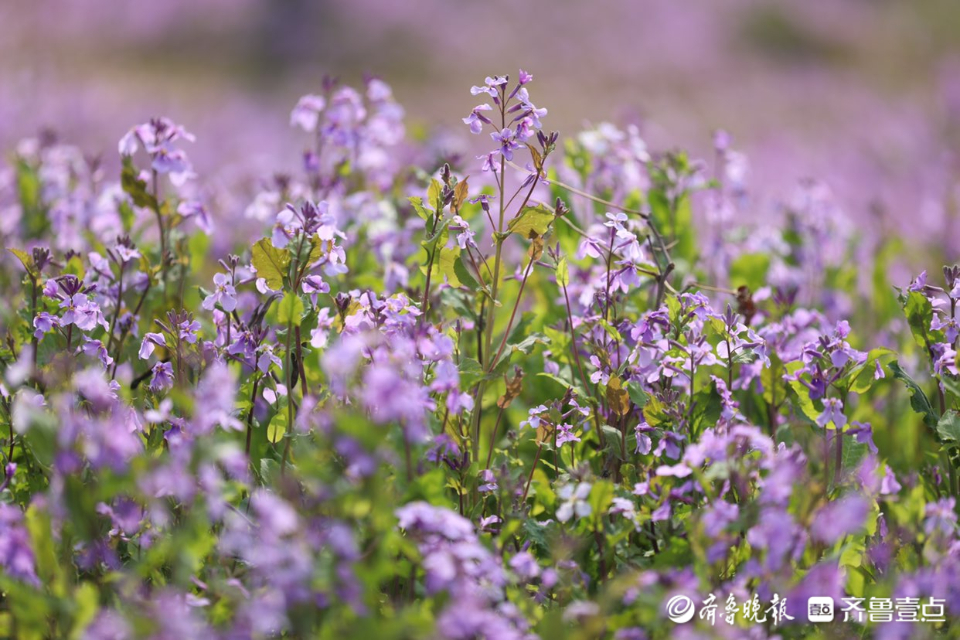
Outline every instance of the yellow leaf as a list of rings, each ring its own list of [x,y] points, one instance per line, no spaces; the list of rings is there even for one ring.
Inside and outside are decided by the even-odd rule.
[[[264,278],[271,289],[280,291],[283,287],[283,279],[290,262],[289,253],[275,248],[269,239],[263,238],[254,244],[252,251],[252,262],[258,276]]]
[[[618,376],[611,376],[606,388],[606,398],[609,406],[617,415],[623,416],[630,412],[630,401],[628,392],[622,388],[622,384]]]
[[[527,207],[516,217],[508,223],[508,230],[512,233],[516,233],[526,238],[530,238],[532,233],[538,236],[544,236],[547,230],[555,217],[554,212],[542,204],[535,207]]]

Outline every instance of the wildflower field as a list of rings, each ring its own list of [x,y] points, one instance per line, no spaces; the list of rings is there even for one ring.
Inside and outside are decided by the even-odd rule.
[[[304,143],[288,152],[300,169],[231,184],[209,179],[190,165],[193,148],[217,145],[167,117],[119,125],[102,158],[44,134],[4,151],[0,180],[0,636],[24,639],[356,638],[385,639],[905,638],[960,637],[960,543],[957,520],[960,483],[959,268],[937,251],[849,219],[826,183],[808,179],[786,194],[777,217],[748,215],[747,160],[727,133],[717,132],[710,157],[648,147],[634,126],[554,132],[531,73],[522,71],[456,87],[479,105],[447,119],[480,144],[482,155],[449,152],[430,138],[406,132],[404,110],[380,78],[355,87],[327,79],[292,107],[289,121]]]

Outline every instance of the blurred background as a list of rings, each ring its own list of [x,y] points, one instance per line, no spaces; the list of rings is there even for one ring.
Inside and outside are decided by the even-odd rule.
[[[712,131],[724,127],[750,159],[750,186],[757,198],[774,200],[802,177],[817,176],[831,184],[847,211],[863,220],[882,219],[907,232],[936,233],[955,214],[960,133],[960,3],[955,0],[818,0],[806,2],[765,0],[536,0],[530,1],[482,0],[169,0],[137,3],[106,0],[1,0],[0,5],[0,149],[12,151],[18,139],[52,128],[62,140],[113,157],[119,137],[132,125],[162,113],[183,124],[199,138],[188,150],[201,176],[237,168],[252,172],[296,168],[304,137],[289,127],[289,112],[300,95],[318,91],[324,73],[355,84],[368,72],[390,83],[405,110],[410,133],[449,130],[467,141],[470,135],[460,121],[478,101],[468,90],[489,75],[527,70],[533,74],[532,101],[550,110],[544,126],[570,136],[582,126],[606,121],[638,124],[652,149],[683,147],[710,158]]]

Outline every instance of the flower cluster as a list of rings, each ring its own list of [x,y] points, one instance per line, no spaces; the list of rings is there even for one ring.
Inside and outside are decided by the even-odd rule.
[[[960,266],[905,283],[891,280],[896,264],[928,260],[930,252],[893,251],[890,239],[853,228],[824,182],[804,181],[779,212],[749,211],[747,161],[723,132],[715,138],[716,164],[646,147],[639,128],[602,124],[564,140],[541,129],[547,111],[530,101],[531,74],[492,76],[470,91],[486,100],[462,120],[473,134],[490,133],[495,147],[472,160],[437,155],[442,145],[406,140],[402,110],[383,81],[369,78],[361,91],[328,79],[294,106],[289,122],[308,136],[301,171],[234,186],[198,177],[182,147],[194,137],[166,117],[135,126],[120,141],[119,175],[113,180],[76,150],[47,139],[23,143],[0,177],[14,175],[19,190],[0,188],[0,237],[4,245],[0,316],[0,629],[15,637],[147,638],[400,637],[474,639],[679,637],[663,605],[678,595],[729,594],[723,632],[701,616],[685,628],[690,637],[807,637],[807,597],[946,600],[950,615],[960,615],[958,501],[960,486],[960,375],[958,369]],[[950,634],[953,627],[937,619],[926,627],[849,620],[846,635]],[[760,602],[777,602],[776,617],[760,626]]]

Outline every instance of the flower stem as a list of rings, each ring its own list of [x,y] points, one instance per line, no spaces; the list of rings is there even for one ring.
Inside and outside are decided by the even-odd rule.
[[[527,498],[530,487],[532,482],[532,478],[534,474],[535,470],[540,458],[543,446],[541,441],[538,446],[538,447],[534,461],[529,474],[522,498],[521,503],[525,503]]]

